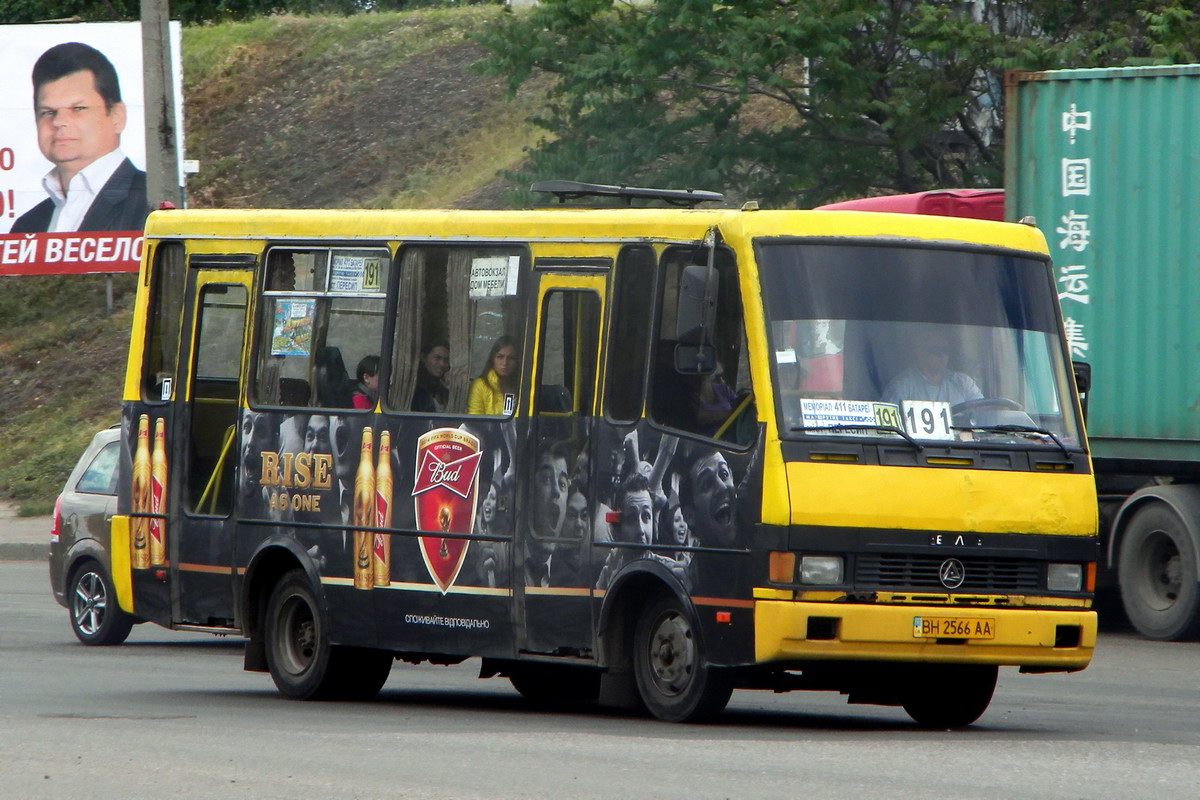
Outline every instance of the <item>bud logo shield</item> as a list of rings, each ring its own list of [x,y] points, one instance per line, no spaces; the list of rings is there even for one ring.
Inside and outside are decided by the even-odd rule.
[[[427,432],[418,439],[416,450],[416,469],[413,492],[418,530],[442,533],[468,534],[473,530],[480,458],[480,441],[474,436],[458,428],[439,428]],[[424,536],[419,538],[420,549],[429,573],[443,594],[453,585],[464,561],[469,541],[438,536]]]

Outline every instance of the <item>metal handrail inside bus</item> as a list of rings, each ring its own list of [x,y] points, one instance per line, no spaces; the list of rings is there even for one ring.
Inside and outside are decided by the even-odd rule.
[[[219,490],[218,482],[223,466],[231,448],[236,429],[236,425],[231,425],[226,429],[221,450],[212,474],[208,481],[197,505],[197,509],[204,513],[204,505],[211,491],[212,495],[207,513],[215,515],[215,508]]]

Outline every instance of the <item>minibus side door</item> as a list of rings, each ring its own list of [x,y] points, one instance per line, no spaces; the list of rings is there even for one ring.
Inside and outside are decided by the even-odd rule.
[[[570,274],[539,272],[538,313],[532,393],[525,521],[518,527],[514,587],[520,651],[591,658],[593,647],[591,543],[591,508],[588,464],[591,459],[605,274]]]
[[[192,258],[187,278],[187,314],[182,332],[180,378],[181,384],[170,444],[169,489],[175,498],[164,505],[170,510],[168,548],[171,570],[173,620],[186,626],[225,628],[234,626],[233,562],[233,504],[237,422],[244,392],[245,344],[249,300],[255,257],[247,254],[235,268],[211,269],[202,261]]]

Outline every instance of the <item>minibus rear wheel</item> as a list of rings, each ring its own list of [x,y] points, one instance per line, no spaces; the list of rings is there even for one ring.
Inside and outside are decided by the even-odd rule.
[[[509,676],[512,685],[524,697],[536,705],[552,707],[560,705],[574,705],[594,703],[598,699],[600,687],[600,671],[593,668],[546,664],[522,664],[513,668]]]
[[[638,619],[634,637],[633,664],[638,691],[647,709],[658,719],[675,722],[698,722],[712,718],[722,711],[730,698],[732,686],[724,674],[708,665],[695,620],[676,598],[664,596],[649,605]]]
[[[266,655],[270,674],[279,691],[289,698],[312,700],[369,700],[375,696],[387,680],[393,659],[392,654],[384,651],[331,645],[328,636],[328,624],[305,572],[296,568],[283,576],[271,593],[266,616]]]

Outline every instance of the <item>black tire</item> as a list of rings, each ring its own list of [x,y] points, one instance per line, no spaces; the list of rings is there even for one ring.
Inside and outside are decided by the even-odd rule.
[[[279,691],[289,698],[309,700],[369,700],[377,694],[387,680],[394,656],[384,651],[330,645],[328,623],[304,570],[296,569],[284,575],[271,593],[265,620],[266,656],[270,673]]]
[[[913,720],[922,727],[943,729],[965,727],[975,722],[986,711],[994,694],[998,673],[997,666],[925,664],[910,668],[900,691],[901,704]]]
[[[592,668],[543,664],[527,664],[514,667],[508,677],[515,689],[524,697],[537,705],[550,708],[595,703],[599,696],[600,684],[600,671]]]
[[[1123,605],[1128,619],[1141,635],[1151,639],[1170,641],[1193,640],[1200,634],[1200,590],[1198,586],[1196,545],[1186,525],[1172,509],[1159,502],[1135,512],[1121,541],[1118,565],[1118,577]]]
[[[81,643],[91,646],[106,646],[119,645],[126,640],[135,621],[133,617],[120,609],[117,603],[116,594],[111,580],[101,565],[93,559],[82,563],[74,569],[68,582],[67,596],[70,622],[75,635]]]
[[[724,674],[708,665],[695,621],[679,601],[672,597],[662,597],[649,605],[639,617],[635,630],[633,648],[633,669],[639,694],[648,711],[658,719],[674,722],[697,722],[710,719],[722,711],[730,698],[732,686]]]

